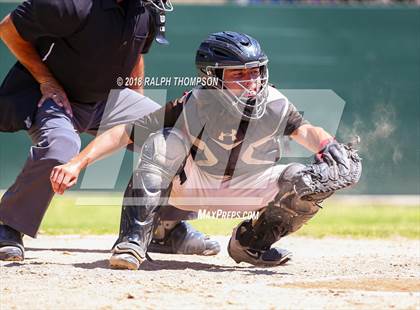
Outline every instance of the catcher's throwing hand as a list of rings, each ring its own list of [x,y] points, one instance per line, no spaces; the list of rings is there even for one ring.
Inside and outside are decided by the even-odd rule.
[[[62,195],[65,191],[76,184],[80,173],[81,169],[79,164],[71,163],[71,162],[66,164],[54,167],[51,173],[50,178],[51,183],[53,191],[58,194]]]
[[[44,82],[40,84],[40,88],[42,95],[42,96],[38,103],[38,107],[41,107],[44,102],[48,99],[52,99],[58,106],[63,107],[66,113],[71,117],[73,116],[72,111],[71,105],[64,90],[63,89],[57,82],[53,81],[47,81],[49,82]]]

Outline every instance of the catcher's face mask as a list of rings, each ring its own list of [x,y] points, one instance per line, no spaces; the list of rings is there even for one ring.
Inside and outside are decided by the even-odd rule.
[[[155,27],[156,31],[155,39],[159,44],[168,45],[169,41],[166,38],[166,12],[173,11],[173,6],[170,0],[141,0],[144,6],[149,8],[149,12],[150,11],[154,20]]]
[[[265,114],[268,95],[268,77],[269,77],[267,65],[268,61],[261,62],[255,61],[257,62],[248,63],[241,66],[209,67],[207,69],[216,73],[218,69],[222,69],[222,77],[218,73],[219,82],[217,87],[222,93],[227,101],[228,108],[239,114],[243,117],[249,119],[259,119]]]
[[[170,0],[142,0],[146,3],[144,4],[149,4],[159,10],[164,12],[168,12],[173,11],[173,6]]]

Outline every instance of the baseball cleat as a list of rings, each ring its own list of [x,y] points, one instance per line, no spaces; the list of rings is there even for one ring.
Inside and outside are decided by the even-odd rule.
[[[148,248],[148,252],[172,254],[191,254],[209,256],[218,254],[220,251],[220,244],[215,240],[214,240],[193,228],[190,224],[182,220],[181,222],[177,223],[175,227],[165,233],[162,239],[154,238]]]
[[[113,254],[109,260],[109,266],[113,269],[119,269],[138,270],[141,264],[146,258],[140,253],[137,245],[133,243],[125,242],[121,242],[114,247],[112,251]]]
[[[24,248],[22,239],[23,235],[11,227],[6,225],[0,224],[0,260],[9,261],[24,261]]]
[[[238,226],[233,231],[233,232],[228,245],[228,252],[231,258],[237,263],[244,262],[257,266],[266,267],[283,265],[287,262],[292,258],[292,254],[290,251],[276,247],[272,247],[266,250],[258,250],[252,249],[248,247],[242,246],[237,239],[237,234]]]
[[[24,252],[20,247],[14,246],[4,246],[0,248],[0,260],[7,261],[23,261],[24,259]]]

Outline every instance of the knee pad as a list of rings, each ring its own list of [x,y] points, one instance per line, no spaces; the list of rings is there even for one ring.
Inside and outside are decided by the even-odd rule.
[[[318,212],[319,207],[315,202],[302,200],[294,189],[295,184],[301,181],[302,176],[300,172],[307,166],[300,164],[290,164],[279,177],[279,191],[275,198],[264,208],[259,218],[255,221],[250,221],[243,224],[243,233],[239,241],[244,246],[248,246],[257,250],[263,250],[268,248],[282,237],[296,231],[301,227]]]
[[[294,218],[297,217],[305,218],[310,217],[305,222],[313,216],[319,209],[318,204],[314,201],[309,201],[300,199],[300,195],[295,191],[295,186],[304,180],[308,175],[301,173],[307,167],[305,165],[296,163],[288,166],[281,175],[278,181],[279,191],[272,204],[272,207],[280,207],[290,213]],[[303,225],[303,224],[298,227],[294,227],[293,231],[295,231]]]
[[[306,166],[302,164],[298,163],[294,163],[289,165],[283,170],[278,180],[279,190],[281,192],[285,192],[289,191],[293,189],[293,185],[300,181],[301,175],[301,171],[306,168]]]
[[[143,145],[141,151],[141,155],[138,167],[136,173],[138,177],[140,175],[144,187],[149,188],[159,189],[168,187],[176,175],[182,171],[184,165],[189,151],[185,142],[185,138],[181,132],[175,129],[166,128],[161,131],[150,135]]]

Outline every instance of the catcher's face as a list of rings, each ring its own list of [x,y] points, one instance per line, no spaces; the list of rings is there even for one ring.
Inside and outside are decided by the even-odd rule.
[[[256,67],[257,68],[239,69],[225,69],[223,77],[224,86],[231,91],[234,95],[238,96],[244,96],[247,98],[251,98],[256,96],[257,92],[261,89],[262,85],[261,81],[260,68]]]

